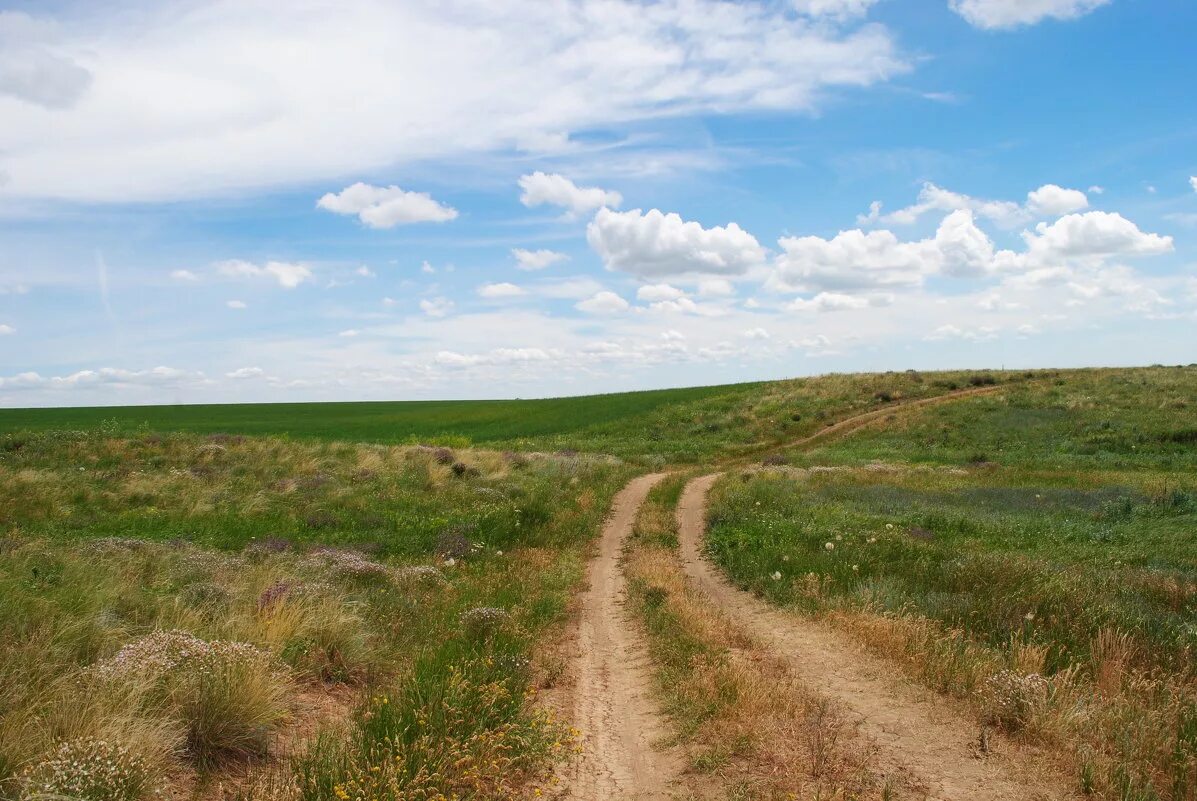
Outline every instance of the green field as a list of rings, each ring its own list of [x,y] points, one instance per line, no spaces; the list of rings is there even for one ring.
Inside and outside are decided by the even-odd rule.
[[[983,720],[1030,736],[1074,746],[1083,786],[1127,799],[1190,798],[1197,792],[1197,387],[1197,368],[1070,371],[1044,380],[1013,385],[998,393],[920,409],[815,447],[786,450],[788,464],[730,475],[714,490],[709,547],[711,555],[739,584],[780,605],[830,617],[891,657],[896,654],[921,681],[976,704]]]

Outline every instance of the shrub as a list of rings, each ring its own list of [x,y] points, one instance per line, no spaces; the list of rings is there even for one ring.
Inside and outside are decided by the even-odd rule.
[[[102,740],[89,738],[60,744],[51,755],[29,770],[26,776],[21,797],[23,801],[59,801],[64,798],[73,801],[137,801],[145,796],[150,789],[151,777],[145,761],[125,748]]]
[[[138,686],[147,706],[160,706],[183,721],[191,751],[204,760],[223,754],[264,754],[270,731],[286,716],[287,678],[268,654],[246,643],[223,641],[208,642],[181,631],[157,631],[120,649],[115,655],[92,666],[87,674],[97,682]]]
[[[486,639],[497,631],[509,617],[508,611],[494,607],[477,607],[466,611],[460,615],[460,621],[463,627],[470,636],[475,639]]]
[[[968,381],[969,385],[975,387],[995,385],[997,382],[995,377],[990,374],[976,374],[969,377]]]
[[[1047,680],[1037,674],[1023,674],[1010,670],[1002,670],[988,677],[979,691],[986,721],[1011,731],[1016,731],[1026,726],[1047,701],[1049,686]]]
[[[781,454],[771,454],[762,459],[762,465],[767,466],[784,466],[790,462],[785,455]]]

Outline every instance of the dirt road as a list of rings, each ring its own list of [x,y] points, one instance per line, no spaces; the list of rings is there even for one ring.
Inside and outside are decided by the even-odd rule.
[[[694,479],[686,486],[677,509],[681,555],[687,576],[738,626],[785,660],[798,678],[814,692],[838,704],[877,747],[877,766],[883,774],[899,776],[937,801],[1028,801],[1069,797],[1035,778],[1027,767],[1001,751],[980,759],[973,746],[979,738],[979,726],[954,709],[946,700],[895,675],[895,668],[865,651],[849,638],[818,622],[779,610],[732,586],[702,555],[702,542],[705,535],[707,493],[719,474]]]
[[[583,801],[668,799],[672,782],[681,771],[680,756],[655,749],[656,742],[667,733],[651,698],[651,681],[647,655],[624,611],[625,581],[619,562],[623,541],[631,533],[638,510],[650,490],[666,474],[649,474],[633,480],[615,497],[612,511],[604,527],[597,556],[589,563],[589,587],[584,597],[577,642],[577,681],[574,690],[574,725],[581,730],[583,752],[568,776],[567,798]]]

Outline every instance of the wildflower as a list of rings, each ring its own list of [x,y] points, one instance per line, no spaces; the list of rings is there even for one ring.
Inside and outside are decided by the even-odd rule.
[[[888,530],[892,530],[895,526],[891,523],[886,523],[885,528]]]
[[[1035,612],[1029,612],[1024,615],[1024,620],[1029,622],[1035,619]]]
[[[877,539],[876,537],[869,537],[867,541],[868,544],[872,544],[876,543]]]
[[[788,562],[790,558],[788,554],[782,556],[782,561],[784,562]]]
[[[854,572],[858,572],[860,567],[856,564],[852,564],[854,565],[851,565],[851,570]]]
[[[835,538],[837,542],[838,541],[842,541],[843,538],[842,535],[837,534]]]
[[[447,567],[451,567],[456,564],[456,560],[452,557],[449,557],[444,560],[444,565]]]
[[[824,546],[825,550],[832,551],[836,548],[834,542],[827,541]]]
[[[771,574],[771,578],[775,581],[779,581],[782,577],[781,571],[775,571]]]
[[[26,787],[23,799],[70,798],[82,801],[133,801],[142,797],[150,784],[150,772],[143,759],[121,746],[117,746],[102,740],[89,738],[61,743],[52,754],[25,773]]]
[[[503,555],[503,551],[501,550],[496,550],[496,554],[497,556],[501,556]]]

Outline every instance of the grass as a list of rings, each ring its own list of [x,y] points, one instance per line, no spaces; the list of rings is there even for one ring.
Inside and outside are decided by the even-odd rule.
[[[242,787],[245,798],[338,798],[349,788],[370,788],[394,798],[422,798],[449,787],[462,799],[512,797],[565,753],[560,731],[528,700],[537,645],[561,622],[582,569],[585,547],[631,468],[611,458],[566,455],[522,457],[487,451],[331,443],[181,434],[127,437],[99,431],[33,433],[10,440],[0,464],[0,717],[0,797],[25,797],[74,787],[80,799],[141,798],[163,787],[179,790],[226,780],[230,765],[291,751],[295,759],[263,763],[270,782]],[[305,719],[304,698],[327,697],[335,684],[357,696],[319,736],[320,721]],[[55,756],[66,747],[88,759]]]
[[[1183,433],[1197,426],[1197,369],[1157,369],[1069,372],[1047,381],[1013,384],[1001,393],[918,410],[850,437],[788,454],[790,466],[740,471],[716,485],[711,512],[710,553],[736,582],[779,604],[821,614],[854,632],[883,654],[897,654],[912,676],[969,702],[983,720],[1071,752],[1080,786],[1103,797],[1185,799],[1197,795],[1197,663],[1197,554],[1191,537],[1197,528],[1196,450]]]
[[[932,396],[983,381],[1025,381],[1027,373],[977,373],[962,371],[922,375],[909,370],[903,373],[831,375],[785,381],[536,400],[210,405],[0,410],[0,430],[14,437],[36,431],[105,430],[115,435],[138,436],[176,432],[281,436],[303,440],[392,444],[478,445],[497,450],[542,451],[572,450],[617,455],[650,466],[693,462],[751,452],[809,434],[848,414],[876,409],[904,400]]]
[[[686,475],[675,474],[654,488],[640,512],[625,558],[631,605],[646,634],[658,697],[672,722],[677,745],[688,755],[692,776],[687,789],[692,796],[743,799],[805,798],[854,799],[884,798],[893,788],[874,777],[867,750],[856,745],[847,723],[834,706],[817,698],[775,658],[732,627],[702,594],[688,586],[679,561],[674,512]]]

